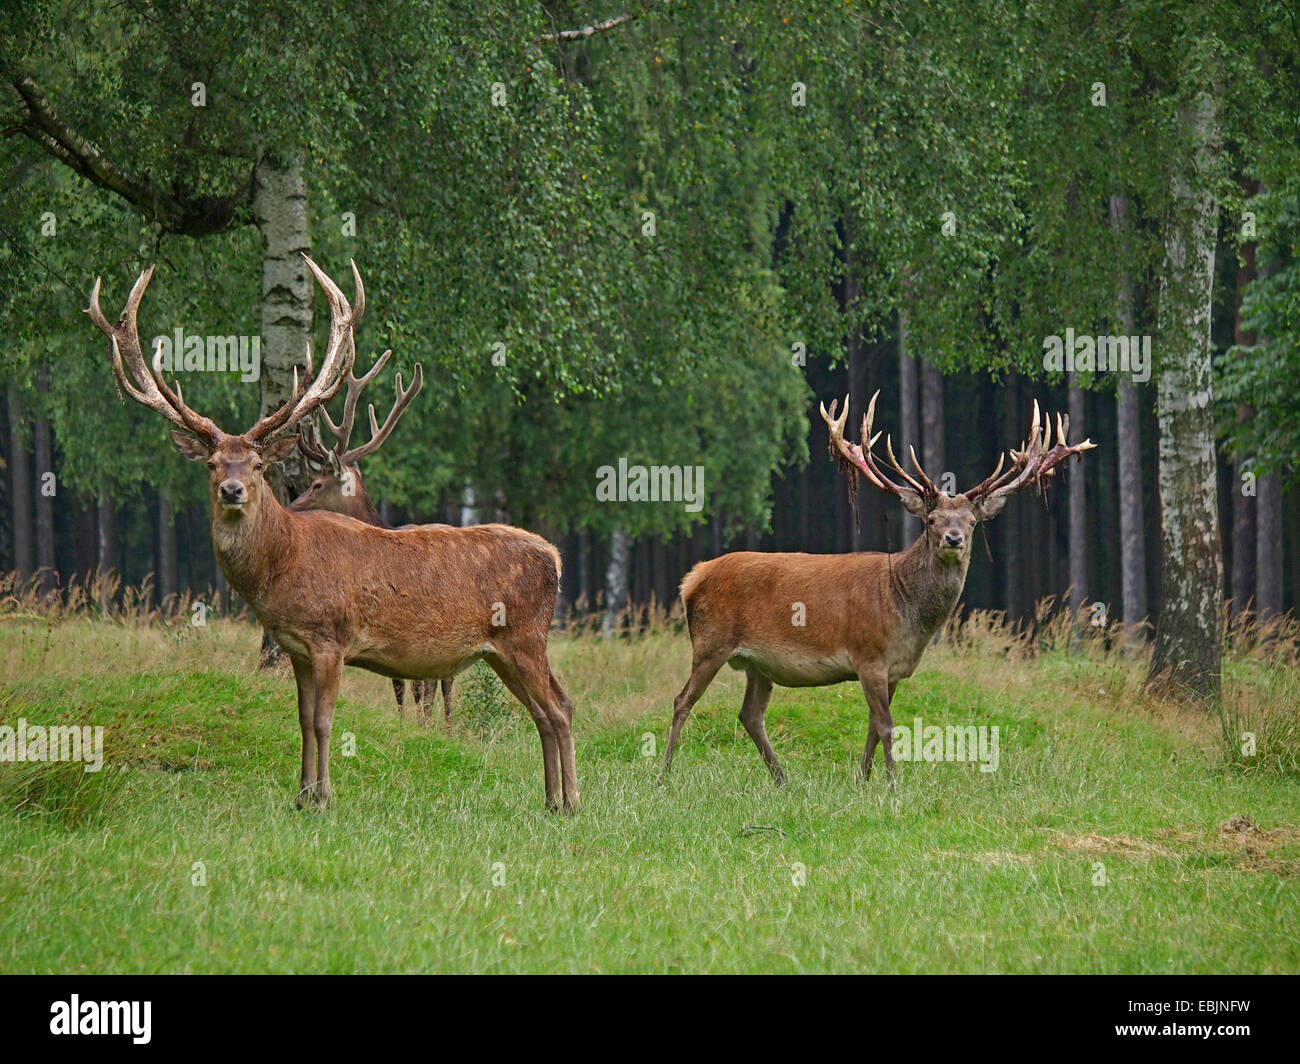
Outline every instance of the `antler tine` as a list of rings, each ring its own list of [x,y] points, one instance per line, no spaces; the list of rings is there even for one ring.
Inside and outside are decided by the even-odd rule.
[[[394,404],[383,425],[379,425],[376,418],[374,404],[369,404],[368,409],[371,432],[371,439],[366,443],[339,456],[341,462],[345,465],[354,463],[371,454],[380,447],[390,434],[406,408],[422,388],[423,380],[422,365],[417,364],[413,374],[411,386],[404,390],[400,371],[396,376],[396,396]],[[392,352],[387,350],[374,369],[362,380],[368,380]]]
[[[318,373],[301,387],[296,387],[293,394],[282,406],[257,422],[246,435],[254,441],[259,441],[295,424],[333,397],[351,372],[356,353],[353,330],[365,308],[364,289],[354,261],[352,267],[357,289],[357,302],[354,309],[338,287],[311,258],[304,253],[304,261],[324,291],[331,309],[331,327],[327,350]]]
[[[845,396],[843,412],[836,418],[837,401],[833,401],[829,415],[823,403],[820,407],[821,415],[829,427],[829,444],[832,456],[837,458],[842,467],[862,472],[880,490],[896,494],[911,490],[895,482],[881,471],[875,460],[871,450],[881,433],[871,435],[876,401],[880,394],[878,389],[870,401],[861,427],[865,446],[850,443],[843,438],[843,428],[847,419],[850,396]],[[903,474],[910,483],[915,484],[904,472]],[[917,490],[923,492],[918,484]]]
[[[152,364],[146,363],[139,342],[137,317],[139,306],[155,269],[151,266],[142,272],[133,286],[116,324],[109,323],[100,306],[102,278],[97,277],[91,291],[87,312],[95,326],[109,337],[112,369],[119,388],[131,399],[154,410],[178,427],[197,436],[209,444],[214,444],[225,435],[213,421],[198,414],[186,405],[178,389],[175,393],[163,380],[160,366],[162,350],[158,350]]]
[[[321,444],[311,420],[305,420],[298,425],[298,448],[301,453],[312,462],[322,466],[328,463],[328,454]]]
[[[1056,466],[1071,456],[1081,457],[1083,451],[1094,449],[1096,445],[1089,440],[1073,446],[1068,445],[1069,417],[1058,412],[1055,416],[1055,444],[1052,443],[1053,421],[1051,417],[1041,418],[1038,405],[1035,399],[1029,437],[1019,452],[1011,452],[1013,462],[1010,468],[999,476],[1003,463],[1001,459],[993,475],[964,494],[972,503],[995,496],[1010,495],[1020,490],[1032,481],[1042,493]]]
[[[933,483],[924,470],[917,458],[914,447],[909,444],[909,451],[911,460],[928,492],[937,496],[940,490]]]
[[[904,479],[910,488],[923,496],[928,494],[927,489],[920,483],[906,472],[896,458],[892,449],[892,437],[886,434],[886,452],[887,458],[891,465]]]
[[[391,355],[391,350],[386,350],[376,361],[372,368],[359,379],[350,370],[344,406],[342,425],[335,425],[324,407],[320,408],[322,415],[330,431],[336,439],[336,444],[333,449],[342,461],[343,453],[347,450],[354,426],[356,407],[362,391],[386,364]]]

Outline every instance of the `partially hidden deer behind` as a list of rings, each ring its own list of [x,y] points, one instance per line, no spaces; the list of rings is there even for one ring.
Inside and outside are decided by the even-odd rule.
[[[303,259],[327,296],[331,314],[329,341],[318,375],[308,367],[286,402],[239,435],[228,434],[186,404],[178,386],[168,386],[160,368],[161,348],[151,365],[143,358],[138,337],[137,312],[154,269],[141,273],[116,324],[108,322],[99,306],[100,280],[95,281],[88,310],[94,324],[109,337],[112,369],[121,392],[172,422],[172,439],[185,456],[205,464],[209,472],[210,526],[214,553],[230,585],[250,604],[262,626],[290,657],[297,687],[302,756],[297,804],[327,802],[331,793],[329,756],[332,725],[343,665],[351,664],[394,678],[439,679],[452,676],[477,660],[485,660],[530,713],[541,739],[546,799],[551,808],[577,809],[579,801],[571,723],[574,706],[548,667],[547,640],[559,587],[560,559],[556,548],[538,535],[506,525],[380,529],[328,511],[290,511],[280,504],[264,477],[267,466],[285,458],[297,444],[291,430],[339,391],[355,360],[354,327],[364,312],[364,288],[354,263],[356,307],[310,258]]]
[[[882,744],[888,776],[894,777],[892,702],[897,683],[913,674],[928,643],[952,612],[965,584],[974,526],[997,515],[1010,495],[1033,483],[1042,491],[1058,464],[1095,446],[1089,441],[1067,446],[1068,419],[1057,417],[1055,446],[1050,421],[1044,431],[1035,402],[1029,437],[1004,473],[1004,455],[991,477],[958,496],[938,490],[910,452],[916,478],[902,470],[886,437],[886,454],[901,483],[884,474],[871,451],[881,434],[871,435],[878,391],[863,418],[861,445],[844,441],[848,397],[840,417],[820,407],[830,432],[830,449],[855,492],[859,472],[880,490],[897,496],[905,509],[923,522],[922,534],[908,549],[895,553],[864,552],[844,555],[738,552],[698,564],[684,578],[681,589],[692,646],[692,672],[675,701],[664,765],[667,774],[681,730],[692,708],[725,663],[748,676],[739,718],[778,783],[786,777],[766,734],[764,720],[774,685],[805,688],[858,680],[869,708],[868,735],[859,770],[868,778],[877,744]]]
[[[386,350],[362,378],[349,374],[342,419],[336,426],[323,404],[318,410],[335,442],[328,451],[316,437],[309,420],[299,424],[298,449],[319,470],[308,487],[287,507],[290,511],[325,510],[340,513],[376,527],[391,529],[374,504],[362,479],[359,462],[379,449],[389,436],[404,411],[422,387],[422,370],[417,366],[410,389],[404,389],[401,374],[397,374],[395,403],[382,426],[377,423],[373,403],[368,408],[372,435],[365,444],[349,449],[358,399],[365,388],[383,368],[392,353]],[[427,723],[431,716],[431,682],[415,679],[410,681],[412,700],[422,723]],[[445,725],[452,725],[452,698],[454,679],[446,676],[440,681]],[[392,684],[399,711],[404,707],[407,679],[393,679]]]

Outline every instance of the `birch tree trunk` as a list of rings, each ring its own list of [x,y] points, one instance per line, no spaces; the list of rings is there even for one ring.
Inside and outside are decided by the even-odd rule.
[[[254,179],[254,214],[263,242],[263,273],[261,319],[261,390],[260,411],[263,416],[283,404],[293,392],[294,367],[305,368],[312,327],[312,289],[302,254],[311,250],[307,193],[299,159],[285,163],[264,155],[259,161]],[[287,459],[268,469],[266,479],[283,502],[292,499],[307,487],[308,476],[305,464],[295,449]],[[259,665],[267,668],[279,659],[281,651],[264,631]]]
[[[282,164],[263,156],[256,170],[254,196],[256,222],[263,241],[261,329],[261,392],[260,411],[263,416],[284,403],[292,392],[295,366],[302,373],[311,339],[312,321],[312,285],[302,255],[311,251],[307,192],[299,161]],[[296,450],[284,461],[271,468],[267,477],[282,499],[292,498],[306,487],[305,465]],[[350,278],[339,278],[341,284],[350,284]]]
[[[617,527],[610,533],[610,551],[609,562],[606,572],[605,607],[602,628],[602,636],[608,637],[615,633],[618,624],[619,616],[627,601],[627,584],[630,543],[627,533],[621,527]]]
[[[1210,329],[1218,208],[1211,182],[1220,151],[1217,104],[1213,93],[1203,89],[1180,112],[1191,146],[1175,160],[1171,180],[1173,204],[1165,229],[1165,274],[1160,291],[1157,408],[1160,430],[1158,482],[1161,503],[1162,603],[1146,685],[1159,689],[1188,692],[1199,701],[1217,698],[1221,686],[1221,616],[1224,578],[1218,510],[1211,370]]]

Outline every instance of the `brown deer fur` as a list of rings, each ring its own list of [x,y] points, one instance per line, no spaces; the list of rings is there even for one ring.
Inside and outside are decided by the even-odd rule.
[[[350,490],[344,490],[344,479],[331,469],[321,472],[301,495],[290,503],[286,509],[295,512],[314,510],[325,510],[342,514],[376,527],[391,528],[382,518],[365,488],[358,465],[350,464],[342,470],[350,480]],[[423,723],[431,718],[431,684],[423,680],[410,680],[412,700]],[[452,702],[454,679],[448,676],[440,681],[441,692],[444,709],[444,722],[449,727],[452,723]],[[399,711],[405,704],[406,679],[393,679],[392,684]],[[315,457],[303,448],[303,438],[299,436],[299,447],[310,459]]]
[[[1068,422],[1057,421],[1058,445],[1047,450],[1035,407],[1030,439],[1004,475],[1001,461],[993,476],[961,496],[939,492],[917,464],[919,482],[901,470],[888,447],[891,462],[906,484],[900,485],[884,475],[871,454],[874,397],[863,425],[863,446],[847,444],[841,434],[848,407],[838,421],[821,409],[831,429],[831,450],[854,479],[859,471],[881,489],[898,495],[905,508],[924,521],[923,532],[907,550],[891,554],[868,552],[840,555],[739,552],[697,564],[681,584],[693,654],[691,675],[676,699],[663,768],[668,772],[681,730],[693,706],[725,663],[748,675],[739,718],[778,783],[786,778],[765,731],[764,719],[774,685],[793,687],[820,686],[857,679],[869,706],[868,736],[860,767],[868,777],[877,744],[883,744],[886,769],[893,776],[891,701],[899,681],[913,675],[927,645],[954,608],[965,584],[974,525],[999,513],[1008,496],[1031,482],[1043,483],[1059,462],[1094,446],[1088,441],[1070,448],[1064,445]]]
[[[263,477],[267,464],[285,458],[296,442],[285,433],[337,392],[356,355],[351,331],[364,309],[364,291],[354,265],[356,310],[315,263],[303,256],[331,303],[331,338],[318,376],[309,371],[285,404],[240,435],[229,435],[187,406],[179,392],[167,386],[158,364],[146,365],[139,344],[135,314],[153,270],[141,274],[117,323],[110,323],[99,308],[99,281],[93,288],[89,313],[96,326],[109,337],[114,374],[124,393],[170,420],[179,430],[171,434],[182,454],[208,465],[210,485],[210,525],[215,555],[226,577],[291,659],[297,684],[302,757],[298,802],[330,798],[329,751],[333,717],[343,665],[353,664],[390,677],[444,678],[482,658],[531,713],[542,743],[546,797],[551,808],[579,806],[569,699],[548,667],[547,638],[559,587],[560,559],[554,546],[532,533],[502,525],[384,530],[326,511],[294,512],[281,505]]]

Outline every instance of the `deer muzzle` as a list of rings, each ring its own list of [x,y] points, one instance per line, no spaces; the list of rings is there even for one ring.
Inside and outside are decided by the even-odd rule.
[[[247,494],[245,486],[240,480],[229,479],[222,482],[219,487],[219,497],[223,509],[240,509],[247,500]]]

